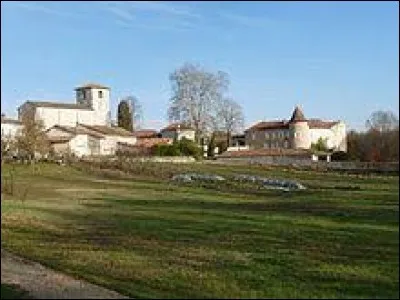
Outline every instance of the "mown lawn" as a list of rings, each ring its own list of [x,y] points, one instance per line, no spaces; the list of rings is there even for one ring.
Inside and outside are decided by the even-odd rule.
[[[2,247],[51,267],[118,291],[125,295],[144,298],[399,298],[399,192],[398,177],[357,176],[260,168],[192,165],[193,170],[226,175],[237,173],[261,174],[265,177],[295,179],[310,188],[304,191],[286,193],[278,191],[240,189],[229,186],[179,186],[158,178],[107,178],[71,168],[52,165],[14,166],[14,195],[2,195]],[[2,182],[10,176],[11,165],[2,167]]]

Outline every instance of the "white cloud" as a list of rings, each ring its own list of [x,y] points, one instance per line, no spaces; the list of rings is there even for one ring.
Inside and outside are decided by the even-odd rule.
[[[11,5],[17,8],[23,9],[35,12],[43,13],[51,15],[66,17],[80,17],[81,15],[75,13],[71,13],[63,11],[48,7],[48,6],[41,5],[36,2],[22,2],[18,1],[14,2],[11,1],[6,4]]]
[[[133,1],[128,4],[133,8],[137,10],[148,11],[154,12],[165,15],[171,15],[183,17],[196,18],[200,18],[200,15],[189,10],[189,9],[182,6],[178,6],[174,3],[173,5],[165,2],[151,1],[136,1],[138,2]]]
[[[122,19],[126,21],[131,21],[134,19],[134,15],[125,9],[114,6],[110,6],[106,8],[106,9],[116,16],[118,19]]]
[[[102,7],[111,14],[117,24],[126,28],[140,28],[159,31],[184,31],[192,29],[195,27],[194,22],[201,17],[187,8],[173,4],[162,2],[152,2],[146,1],[138,2],[108,1],[101,3]]]
[[[248,16],[244,15],[229,13],[225,12],[221,12],[220,15],[221,17],[231,21],[239,25],[249,27],[266,28],[270,28],[275,25],[276,25],[276,22],[266,17],[265,18],[255,17]]]

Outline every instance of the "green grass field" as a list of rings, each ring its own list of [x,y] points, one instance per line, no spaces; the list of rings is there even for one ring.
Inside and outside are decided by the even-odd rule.
[[[287,193],[279,191],[242,188],[234,185],[179,186],[157,177],[112,178],[71,168],[53,165],[27,166],[15,166],[14,195],[2,195],[2,247],[22,256],[33,259],[53,268],[107,287],[129,296],[144,298],[287,298],[399,298],[399,177],[358,176],[270,169],[258,167],[202,165],[198,164],[181,168],[217,174],[250,173],[275,178],[297,179],[310,189]],[[11,167],[5,164],[2,169],[2,180],[6,180]]]

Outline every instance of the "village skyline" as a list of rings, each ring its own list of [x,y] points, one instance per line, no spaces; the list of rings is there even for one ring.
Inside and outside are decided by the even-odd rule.
[[[296,105],[300,105],[309,117],[345,121],[349,129],[364,129],[365,119],[375,110],[398,111],[398,3],[319,3],[313,4],[279,3],[209,3],[193,2],[181,3],[159,2],[109,2],[101,3],[9,2],[2,4],[2,113],[16,118],[16,108],[27,100],[50,101],[74,103],[74,86],[88,82],[96,82],[111,87],[111,113],[114,120],[118,103],[122,97],[132,95],[137,97],[143,108],[143,128],[160,129],[168,124],[166,112],[171,91],[168,75],[185,62],[197,63],[212,71],[226,71],[230,78],[230,95],[244,108],[246,128],[261,120],[279,120],[287,118]],[[90,56],[84,55],[93,45],[97,45]],[[302,12],[301,17],[294,14],[299,8]]]

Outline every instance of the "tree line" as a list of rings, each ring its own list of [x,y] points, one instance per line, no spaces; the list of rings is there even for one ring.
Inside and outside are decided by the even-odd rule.
[[[347,145],[348,149],[346,154],[337,154],[338,158],[355,161],[376,162],[380,162],[399,161],[399,119],[392,111],[377,111],[372,113],[370,117],[366,122],[366,130],[362,131],[350,130],[347,135]]]

